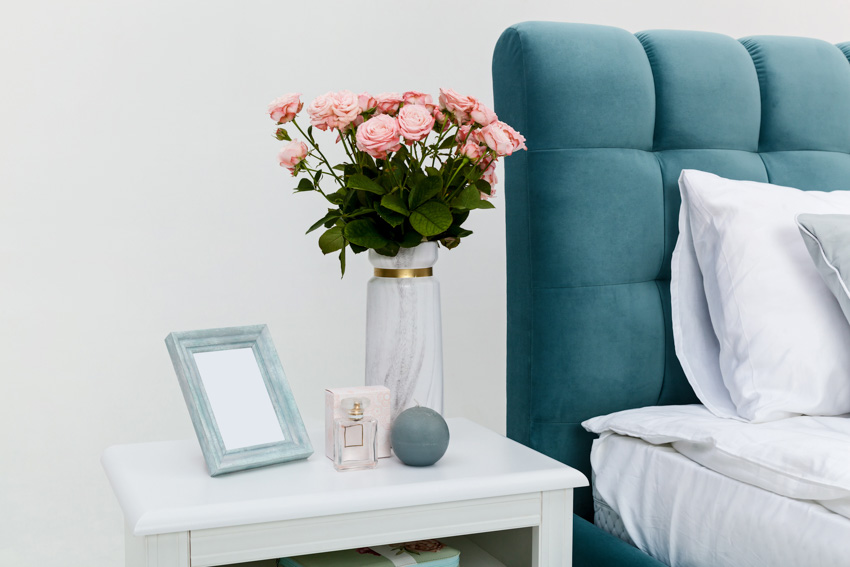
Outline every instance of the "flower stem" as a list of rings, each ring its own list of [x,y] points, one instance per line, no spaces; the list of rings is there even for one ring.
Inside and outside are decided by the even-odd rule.
[[[353,154],[353,149],[350,149],[348,143],[346,139],[348,134],[341,131],[339,133],[340,139],[342,143],[346,153],[350,159],[354,162],[359,166],[359,160],[356,159]],[[362,173],[362,168],[359,168],[361,173]]]
[[[460,165],[455,171],[454,173],[446,185],[447,190],[450,187],[452,182],[464,166],[468,163],[469,163],[469,159],[468,157],[464,157]]]
[[[309,136],[302,130],[295,120],[293,120],[292,123],[298,130],[308,141],[318,153],[321,157],[330,172],[340,185],[341,187],[345,186],[344,182],[340,178],[333,169],[331,165],[327,159],[321,151],[317,143]]]
[[[313,169],[306,165],[303,165],[303,169],[309,172],[316,173],[320,172],[323,173],[327,173],[323,170],[319,169]],[[314,188],[319,192],[326,198],[327,198],[327,196],[318,185],[319,184],[314,183]]]

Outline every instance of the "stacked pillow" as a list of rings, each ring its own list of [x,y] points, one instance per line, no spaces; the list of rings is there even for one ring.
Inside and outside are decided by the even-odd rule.
[[[755,422],[769,421],[797,415],[838,415],[850,412],[850,255],[850,216],[850,191],[823,192],[805,191],[763,183],[724,179],[709,173],[684,169],[679,180],[682,202],[679,221],[680,236],[673,254],[671,286],[673,328],[676,351],[688,379],[703,404],[715,415]]]
[[[799,230],[820,274],[831,291],[837,298],[845,316],[850,322],[850,215],[825,215],[799,214],[796,219]]]

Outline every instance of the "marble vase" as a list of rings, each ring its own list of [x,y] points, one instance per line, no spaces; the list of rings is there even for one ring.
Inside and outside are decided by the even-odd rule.
[[[396,257],[382,256],[373,250],[369,250],[369,259],[377,274],[367,284],[366,385],[384,385],[391,391],[393,419],[405,409],[418,405],[428,407],[442,414],[443,408],[443,376],[440,289],[438,280],[429,273],[439,257],[436,242],[425,242],[413,248],[402,248]]]

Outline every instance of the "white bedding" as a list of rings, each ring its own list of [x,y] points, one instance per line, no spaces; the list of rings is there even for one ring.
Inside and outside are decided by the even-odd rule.
[[[829,509],[850,518],[850,420],[847,416],[825,417],[798,416],[766,423],[755,424],[716,417],[702,405],[683,406],[656,406],[623,411],[589,420],[584,423],[585,428],[599,434],[610,432],[637,437],[653,444],[669,444],[680,453],[710,469],[726,476],[790,498],[818,501]]]
[[[850,521],[816,503],[784,497],[760,488],[726,477],[698,464],[674,450],[670,445],[653,445],[636,438],[623,436],[608,432],[595,441],[591,455],[597,492],[620,517],[629,536],[637,546],[672,567],[688,566],[735,567],[794,566],[845,566],[850,564]]]

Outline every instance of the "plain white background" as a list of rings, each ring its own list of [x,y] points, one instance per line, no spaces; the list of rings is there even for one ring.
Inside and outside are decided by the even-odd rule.
[[[520,21],[539,19],[609,24],[635,31],[654,28],[700,29],[740,36],[755,34],[804,35],[836,42],[850,39],[850,3],[845,1],[731,0],[700,1],[512,2],[491,1],[233,2],[216,1],[5,2],[0,13],[0,462],[0,564],[23,567],[55,563],[67,566],[110,566],[123,564],[123,520],[98,461],[101,451],[110,444],[194,437],[191,425],[163,340],[169,331],[267,322],[306,422],[322,419],[323,388],[363,383],[366,257],[350,258],[348,275],[340,281],[336,259],[320,255],[315,234],[304,236],[305,229],[324,212],[320,197],[292,194],[293,180],[275,162],[274,125],[265,113],[267,102],[284,92],[303,91],[305,101],[328,90],[436,92],[443,85],[492,103],[490,64],[493,47],[503,28]],[[496,199],[496,211],[479,211],[468,223],[476,234],[440,258],[435,270],[443,291],[446,415],[468,417],[502,433],[505,426],[505,307],[504,200]]]

